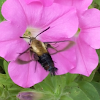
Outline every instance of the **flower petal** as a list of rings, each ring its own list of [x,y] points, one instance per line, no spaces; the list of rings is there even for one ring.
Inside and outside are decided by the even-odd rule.
[[[46,25],[47,26],[58,18],[67,13],[71,10],[73,9],[74,11],[75,12],[76,12],[75,9],[74,9],[70,7],[67,7],[57,4],[54,3],[52,6],[48,7],[43,7],[43,6],[36,3],[32,3],[28,5],[23,1],[25,0],[20,0],[20,2],[25,12],[25,14],[28,20],[29,25],[32,25],[34,27],[41,27],[39,28],[43,27],[43,29]],[[54,10],[55,8],[56,10],[57,11]]]
[[[28,4],[29,4],[33,2],[41,2],[41,0],[23,0]]]
[[[54,0],[41,0],[41,2],[42,2],[44,6],[49,6],[53,4]]]
[[[76,10],[75,9],[71,7],[67,7],[57,4],[54,3],[52,6],[48,7],[43,7],[43,6],[36,3],[32,3],[28,5],[24,3],[26,2],[22,1],[24,0],[20,0],[21,7],[22,7],[24,11],[23,11],[26,16],[28,24],[28,26],[35,28],[42,29],[46,28],[51,25],[51,29],[52,28],[55,26],[57,26],[53,29],[55,30],[50,33],[54,33],[57,34],[61,33],[65,35],[65,36],[62,37],[65,37],[66,35],[66,39],[67,37],[71,37],[76,33],[78,26],[78,19],[76,14]],[[24,16],[19,17],[22,19],[23,17]],[[57,10],[55,11],[54,9],[56,8]],[[15,16],[15,13],[13,11],[11,12],[14,13]],[[21,26],[22,24],[24,22],[21,22]],[[59,32],[58,30],[59,28]],[[20,10],[19,11],[20,13]]]
[[[16,58],[19,54],[20,53],[24,52],[25,49],[28,48],[28,44],[23,40],[22,39],[18,39],[16,40],[12,40],[1,42],[0,43],[0,49],[1,47],[0,52],[0,56],[4,58],[8,61],[11,61],[16,59]]]
[[[82,15],[80,14],[79,18],[80,28],[83,29],[95,28],[100,27],[100,11],[97,9],[93,8],[93,9],[86,10]]]
[[[32,86],[37,83],[41,82],[45,77],[46,79],[47,74],[48,76],[48,72],[46,72],[42,66],[37,62],[36,71],[35,69],[36,61],[33,61],[29,63],[25,64],[20,64],[15,61],[14,61],[10,62],[10,63],[8,67],[8,71],[10,76],[13,81],[13,82],[22,87],[27,88]],[[30,59],[29,53],[26,53],[22,55],[23,59],[27,60],[28,62]]]
[[[100,40],[100,27],[96,27],[98,28],[94,28],[86,29],[82,30],[80,34],[81,39],[82,39],[88,44],[92,47],[96,49],[99,49],[100,47],[100,42],[99,44]]]
[[[50,26],[50,29],[47,31],[51,30],[50,33],[50,34],[54,36],[54,33],[58,35],[56,36],[60,36],[58,34],[62,33],[62,34],[66,35],[65,36],[61,35],[64,37],[66,36],[66,39],[68,37],[72,37],[76,32],[78,28],[78,18],[76,14],[76,9],[75,9],[72,7],[67,7],[57,4],[54,3],[52,6],[48,7],[44,7],[38,4],[32,3],[28,5],[25,4],[23,0],[20,1],[22,6],[24,7],[22,8],[26,11],[25,12],[30,26],[31,24],[31,27],[40,28],[41,31],[44,31],[42,30]],[[54,10],[55,8],[56,10],[56,11]],[[45,34],[45,33],[46,32],[42,33]]]
[[[87,10],[89,6],[92,2],[94,0],[70,0],[72,1],[72,5],[75,6],[78,11],[78,12],[82,13],[83,11]],[[69,0],[67,0],[67,1],[68,1]]]
[[[71,70],[70,69],[70,73],[74,73],[81,74],[87,76],[89,76],[92,72],[97,66],[99,61],[98,60],[98,56],[95,49],[94,49],[83,41],[82,39],[78,38],[77,41],[76,50],[76,54],[77,58],[76,61],[77,59],[76,67]]]
[[[20,28],[17,24],[12,23],[8,21],[3,21],[5,22],[0,23],[0,49],[1,47],[0,52],[0,56],[3,57],[8,61],[14,60],[18,55],[18,54],[23,52],[28,46],[29,48],[29,46],[24,40],[19,37],[23,35],[21,34],[23,34],[25,30],[25,26],[21,26]]]
[[[70,47],[70,48],[66,50],[63,50],[66,46],[68,45],[68,42],[63,42],[65,43],[57,43],[53,45],[52,46],[56,48],[57,51],[62,50],[62,52],[59,52],[55,54],[52,53],[57,52],[53,49],[51,49],[49,48],[48,50],[51,55],[52,58],[54,62],[55,67],[58,68],[56,75],[58,75],[65,74],[75,67],[76,58],[75,54],[75,50],[74,47]]]
[[[25,25],[26,25],[27,21],[25,14],[22,7],[19,2],[19,0],[6,0],[4,4],[2,5],[2,9],[1,10],[2,14],[6,20],[12,21],[16,23],[17,24],[22,25],[20,26]],[[23,25],[23,23],[24,23],[24,24]]]
[[[43,4],[45,6],[49,6],[55,1],[53,0],[25,0],[26,3],[29,4],[33,2],[39,2]]]
[[[91,4],[93,0],[55,0],[55,2],[60,4],[68,6],[73,6],[77,8],[75,9],[79,10],[77,11],[81,13],[85,10],[88,9],[89,5]]]
[[[79,17],[81,32],[80,33],[80,37],[87,43],[91,46],[96,49],[99,49],[100,47],[100,43],[99,45],[100,37],[99,39],[100,35],[100,11],[96,9],[90,9],[88,10],[82,14],[83,15]]]
[[[0,23],[0,41],[11,40],[15,39],[19,39],[20,37],[21,36],[22,36],[26,29],[26,25],[24,25],[24,22],[22,27],[21,25],[16,23],[16,24],[12,22],[8,21],[4,21]]]
[[[50,41],[59,40],[59,38],[62,39],[60,38],[64,39],[72,37],[77,31],[78,27],[78,21],[76,13],[77,12],[73,9],[72,9],[66,14],[65,14],[53,22],[49,25],[50,27],[50,29],[49,29],[42,34],[40,36],[43,42],[44,41]]]

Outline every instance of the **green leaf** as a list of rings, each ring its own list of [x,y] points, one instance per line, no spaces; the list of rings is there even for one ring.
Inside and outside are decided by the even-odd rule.
[[[50,89],[51,92],[53,92],[53,85],[51,80],[51,76],[49,74],[43,81],[35,85],[34,86],[35,90],[42,91],[46,91],[44,90],[48,91]]]
[[[9,64],[5,59],[3,62],[5,72],[7,76],[8,77],[9,77],[8,70],[8,64]]]
[[[5,73],[4,69],[3,64],[4,59],[0,57],[0,73],[4,74]]]
[[[51,97],[48,99],[53,100],[58,100],[56,99],[60,98],[61,95],[66,85],[66,75],[54,76],[52,76],[48,75],[48,76],[45,80],[40,83],[39,83],[34,86],[35,90],[39,90],[43,92],[45,95],[46,93],[46,98],[49,97]]]
[[[2,5],[6,0],[1,0],[0,3],[0,22],[4,20],[4,19],[1,13],[1,9]]]
[[[13,83],[11,79],[9,78],[7,78],[6,74],[0,74],[0,84],[3,85],[11,86]]]
[[[93,81],[100,82],[100,63],[97,68],[99,69],[96,71],[96,72],[94,76]]]
[[[0,67],[0,73],[5,74],[5,72],[1,66]]]
[[[44,80],[45,83],[48,84],[53,88],[54,88],[53,85],[52,81],[51,80],[52,76],[49,74]]]
[[[70,97],[66,95],[62,96],[61,96],[60,100],[75,100]]]
[[[97,69],[95,69],[91,74],[89,77],[85,76],[83,76],[83,81],[87,81],[90,82],[93,80],[95,73]]]
[[[8,90],[11,96],[16,96],[16,94],[17,94],[23,89],[21,88],[17,86],[18,87],[12,87],[8,88]]]
[[[3,89],[3,88],[0,87],[0,97],[1,97]]]
[[[94,2],[98,4],[99,6],[100,4],[100,0],[94,0]]]
[[[53,88],[49,85],[51,84],[48,84],[43,81],[37,85],[41,85],[38,87],[41,87],[41,91],[46,91],[53,92]]]
[[[99,94],[98,93],[96,89],[91,83],[87,82],[83,82],[85,81],[79,83],[79,85],[80,89],[85,93],[90,100],[100,100]]]
[[[60,75],[62,76],[55,76],[51,78],[54,89],[55,96],[57,97],[58,96],[59,97],[66,85],[66,76],[64,75]]]
[[[72,100],[90,100],[87,96],[82,90],[77,87],[70,89],[69,94],[70,92],[69,96],[72,98],[74,99]]]
[[[91,4],[88,8],[89,9],[94,8]]]
[[[40,83],[34,85],[35,90],[39,91],[43,91],[42,87],[41,87]]]
[[[77,78],[78,74],[73,74],[67,73],[66,76],[66,81],[67,85],[71,85],[69,84],[71,83]]]
[[[3,69],[3,63],[4,59],[0,57],[0,65]]]
[[[99,57],[99,64],[100,62],[100,49],[97,49],[96,51]],[[100,0],[99,0],[99,1],[100,1]]]
[[[3,99],[0,99],[1,100],[18,100],[16,97],[16,95],[20,92],[22,88],[16,85],[11,86],[13,87],[4,86],[3,84],[3,88],[0,88],[0,97]],[[2,89],[2,90],[1,91],[1,89]]]
[[[5,87],[4,87],[2,91],[2,96],[0,97],[7,98],[9,95],[9,93]]]
[[[100,94],[100,83],[96,82],[91,82],[91,84],[95,87],[99,94]],[[100,95],[99,96],[100,98]]]

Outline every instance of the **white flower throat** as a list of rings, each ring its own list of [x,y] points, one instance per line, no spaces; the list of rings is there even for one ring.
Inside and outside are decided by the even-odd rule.
[[[38,34],[40,33],[40,29],[36,28],[28,27],[25,32],[23,36],[30,37],[28,36],[34,37]]]
[[[36,35],[40,33],[40,29],[36,28],[28,27],[23,35],[23,37],[36,37]],[[29,39],[24,38],[25,41],[28,42],[29,42]],[[39,39],[39,37],[36,38]]]

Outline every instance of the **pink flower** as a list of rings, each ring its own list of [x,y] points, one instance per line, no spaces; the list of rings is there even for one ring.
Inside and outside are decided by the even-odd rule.
[[[26,0],[24,1],[28,4],[34,2],[39,3],[44,5],[42,6],[49,6],[53,4],[54,0]]]
[[[100,38],[99,33],[100,35],[100,20],[99,16],[100,18],[100,13],[99,11],[95,9],[87,10],[89,6],[92,2],[94,0],[87,0],[89,1],[85,0],[53,0],[55,1],[51,0],[47,1],[45,0],[45,4],[46,3],[49,5],[44,5],[44,2],[41,3],[45,6],[49,6],[55,2],[59,4],[64,5],[67,7],[69,6],[73,6],[77,9],[77,13],[79,18],[79,27],[81,30],[79,34],[79,35],[73,37],[76,44],[73,48],[73,52],[75,53],[75,58],[73,54],[72,56],[74,60],[72,60],[73,62],[73,66],[76,66],[68,72],[73,73],[82,74],[88,76],[89,76],[93,70],[97,67],[98,63],[98,58],[97,54],[95,50],[96,49],[100,48],[100,43],[99,45]],[[27,0],[30,1],[29,3],[34,1],[32,0]],[[64,54],[62,51],[60,54]],[[85,11],[87,12],[84,12]]]
[[[84,40],[87,44],[96,49],[99,49],[100,47],[100,42],[99,44],[100,38],[100,11],[99,10],[94,8],[95,9],[90,9],[85,12],[81,15],[79,16],[79,20],[80,26],[79,24],[81,31],[82,36],[81,34],[80,37],[80,38]]]
[[[87,10],[89,6],[92,2],[94,0],[55,0],[55,2],[66,6],[73,6],[77,9],[78,13],[82,13],[83,11]]]
[[[40,3],[44,5],[45,6],[51,6],[53,3],[57,3],[63,5],[70,6],[74,6],[77,10],[77,11],[81,13],[86,10],[87,10],[89,6],[92,2],[94,0],[25,0],[26,3],[29,4],[33,2],[38,3]]]
[[[48,72],[44,70],[44,68],[38,63],[37,62],[36,72],[35,70],[35,66],[36,62],[34,61],[31,62],[26,64],[19,64],[15,61],[19,54],[26,50],[28,47],[29,49],[29,44],[23,39],[19,37],[24,35],[23,34],[28,30],[30,31],[32,36],[35,36],[42,31],[47,28],[50,27],[50,29],[49,29],[39,36],[38,37],[39,40],[47,42],[48,41],[58,41],[72,37],[76,32],[78,28],[78,19],[76,14],[76,10],[73,8],[67,7],[57,4],[54,3],[52,6],[46,8],[39,4],[35,3],[30,3],[29,5],[25,4],[24,0],[8,0],[3,4],[2,9],[2,13],[4,17],[7,21],[0,23],[0,49],[0,56],[5,58],[6,60],[11,61],[8,67],[8,71],[11,78],[14,82],[20,86],[24,87],[24,88],[33,86],[35,84],[42,81],[48,74]],[[55,67],[58,68],[57,75],[65,74],[66,73],[74,67],[75,60],[74,51],[74,50],[70,48],[68,51],[64,51],[64,53],[58,53],[54,55],[51,55],[52,58],[55,63]],[[30,55],[27,53],[26,53],[22,55],[21,58],[28,61],[29,59],[30,61]],[[57,47],[59,48],[63,47],[63,43],[60,44],[62,44],[61,47]],[[49,50],[49,53],[53,52],[51,51],[53,50]],[[74,56],[73,58],[71,57]]]
[[[82,74],[88,76],[90,75],[93,70],[97,67],[99,61],[98,60],[98,56],[95,49],[96,49],[100,48],[100,43],[99,45],[100,37],[100,17],[99,19],[100,15],[100,11],[96,9],[90,9],[86,11],[81,15],[80,13],[79,20],[79,24],[80,32],[81,33],[77,34],[78,35],[74,37],[76,42],[76,48],[75,46],[76,56],[76,67],[74,67],[71,71],[70,69],[70,73],[75,73]]]
[[[78,16],[79,18],[79,27],[81,30],[79,34],[79,35],[73,37],[76,44],[76,46],[72,48],[75,50],[76,56],[76,62],[74,64],[75,67],[68,72],[73,73],[75,73],[84,75],[89,76],[93,70],[97,67],[98,63],[98,58],[97,54],[95,50],[96,49],[100,48],[100,43],[99,45],[100,37],[99,39],[100,35],[99,37],[100,31],[100,17],[99,19],[100,15],[100,11],[96,9],[87,10],[89,5],[92,3],[92,0],[87,0],[89,1],[85,0],[55,0],[54,2],[58,3],[62,5],[68,6],[72,6],[76,7]]]

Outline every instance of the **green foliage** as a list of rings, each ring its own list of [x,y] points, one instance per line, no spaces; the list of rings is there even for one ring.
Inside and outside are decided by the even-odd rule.
[[[0,22],[4,20],[4,19],[1,13],[1,9],[2,5],[6,0],[1,0],[0,3]]]
[[[10,79],[7,69],[8,69],[8,62],[1,58],[0,57],[0,61],[2,61],[1,65],[3,70],[4,70],[4,73],[0,73],[0,100],[20,100],[15,96],[17,96],[19,92],[26,91],[26,92],[30,91],[38,93],[41,93],[43,96],[40,97],[42,98],[38,100],[81,100],[100,100],[100,95],[99,97],[100,91],[100,83],[97,82],[100,82],[100,68],[98,64],[98,66],[92,73],[89,77],[84,76],[76,74],[72,74],[68,73],[64,75],[57,76],[51,77],[53,76],[48,75],[48,77],[40,83],[37,84],[30,88],[26,88],[26,89],[16,85],[16,84],[12,83],[14,82]]]
[[[100,9],[100,0],[93,0],[92,4],[92,8],[95,8]]]
[[[100,96],[99,95],[100,89],[97,90],[97,87],[96,87],[94,82],[92,82],[93,77],[91,78],[94,74],[95,70],[90,77],[88,77],[87,79],[82,76],[81,77],[80,79],[80,75],[70,74],[69,73],[65,75],[60,76],[50,77],[50,75],[42,82],[38,84],[37,84],[33,87],[36,89],[38,89],[38,91],[42,91],[43,92],[45,96],[44,96],[43,100],[48,100],[46,99],[53,100],[81,100],[79,99],[84,100],[100,100]],[[100,84],[98,84],[98,87],[100,87]],[[88,80],[90,82],[87,82]],[[85,81],[86,79],[87,81]]]
[[[83,81],[79,83],[79,87],[87,96],[90,100],[99,100],[100,99],[99,94],[95,87],[90,83],[88,82]]]
[[[99,64],[100,62],[100,49],[96,50],[99,57]]]
[[[96,82],[94,81],[90,83],[95,87],[98,92],[98,93],[100,97],[100,82]]]
[[[100,5],[100,0],[93,0],[96,4]]]

